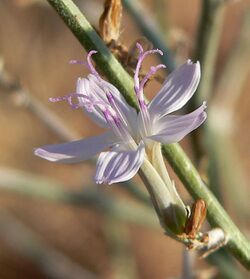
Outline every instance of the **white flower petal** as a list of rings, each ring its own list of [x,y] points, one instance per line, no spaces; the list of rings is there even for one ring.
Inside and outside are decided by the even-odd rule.
[[[136,110],[127,103],[125,99],[122,95],[117,88],[110,83],[102,79],[101,80],[96,77],[93,75],[89,75],[89,79],[90,83],[91,91],[95,93],[96,98],[104,102],[108,105],[110,105],[108,101],[106,96],[106,92],[108,92],[112,94],[113,98],[118,110],[121,112],[126,124],[127,124],[130,131],[131,132],[135,130],[136,130],[136,124],[137,114]]]
[[[137,149],[138,150],[133,150],[121,151],[118,147],[109,152],[102,152],[98,158],[96,175],[95,176],[95,180],[97,184],[106,183],[111,184],[126,181],[132,178],[138,171],[144,160],[145,148],[144,143],[141,141]]]
[[[189,100],[193,95],[198,85],[200,78],[200,66],[199,62],[193,63],[189,60],[173,72],[167,77],[161,89],[158,93],[153,99],[148,106],[150,115],[155,118],[160,117],[177,110],[183,107]]]
[[[107,100],[97,96],[93,86],[90,86],[90,83],[88,79],[84,78],[79,78],[77,82],[77,86],[76,91],[78,94],[82,94],[85,95],[94,100],[97,101],[107,102]],[[89,111],[84,107],[82,98],[78,96],[78,100],[80,104],[82,104],[84,111],[89,117],[89,118],[99,126],[104,128],[108,128],[109,126],[102,112],[95,107],[94,106],[92,111]],[[101,92],[100,96],[104,96],[106,99],[105,93]]]
[[[184,115],[168,115],[161,118],[155,121],[154,134],[148,138],[159,142],[168,144],[177,142],[181,140],[185,136],[192,131],[199,127],[205,120],[207,116],[205,111],[206,105],[205,103],[197,109],[191,113]]]
[[[109,131],[99,136],[91,137],[84,139],[60,144],[48,145],[35,149],[34,154],[42,158],[53,162],[68,163],[75,163],[89,159],[98,153],[111,146],[114,142],[113,136],[112,132]]]

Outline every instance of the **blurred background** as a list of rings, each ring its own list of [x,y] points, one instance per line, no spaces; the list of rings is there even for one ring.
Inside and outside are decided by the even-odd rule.
[[[95,170],[93,162],[71,165],[56,165],[34,156],[33,149],[42,145],[56,143],[98,134],[102,131],[90,121],[80,110],[72,111],[66,103],[48,103],[48,97],[65,95],[74,90],[77,77],[87,75],[86,69],[80,65],[68,65],[70,59],[84,60],[86,52],[45,0],[0,0],[0,131],[0,279],[55,278],[140,278],[144,279],[163,278],[248,278],[243,268],[230,257],[219,253],[208,260],[200,260],[194,252],[186,253],[184,247],[163,234],[140,180],[137,176],[132,183],[111,186],[95,185],[92,180]],[[249,233],[249,216],[250,130],[249,120],[250,116],[250,1],[225,1],[208,23],[215,26],[210,55],[204,63],[215,60],[215,67],[212,67],[213,77],[204,77],[205,86],[211,90],[200,95],[195,102],[199,103],[201,98],[208,100],[208,120],[199,133],[180,142],[200,171],[204,179],[212,181],[213,189],[234,221],[245,234]],[[202,14],[202,1],[160,0],[154,1],[140,1],[145,21],[158,30],[161,39],[171,51],[169,55],[179,64],[191,57],[204,57],[199,55],[204,49],[197,41]],[[128,47],[142,35],[143,30],[139,27],[131,8],[123,11],[121,42]],[[104,0],[79,0],[75,2],[93,25],[98,29],[98,22],[103,10]],[[190,204],[192,200],[176,176],[171,172],[176,181],[177,187],[186,202]],[[155,79],[147,87],[148,96],[153,96],[161,86]],[[156,58],[147,61],[145,67],[158,62]],[[133,1],[123,1],[132,4],[132,9],[139,8],[133,6]],[[201,148],[192,149],[198,143]]]

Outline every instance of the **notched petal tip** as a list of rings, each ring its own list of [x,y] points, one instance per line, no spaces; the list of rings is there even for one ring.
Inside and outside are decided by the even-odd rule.
[[[202,105],[204,109],[207,109],[207,101],[203,101]]]
[[[42,148],[38,148],[34,149],[34,155],[38,156],[39,157],[47,160],[52,162],[56,162],[58,160],[55,157],[49,156],[50,154],[49,152]]]
[[[157,53],[161,55],[162,57],[164,55],[163,51],[159,49],[156,49]]]
[[[200,66],[200,62],[198,60],[195,62],[194,62],[190,59],[188,59],[185,64],[191,65]]]

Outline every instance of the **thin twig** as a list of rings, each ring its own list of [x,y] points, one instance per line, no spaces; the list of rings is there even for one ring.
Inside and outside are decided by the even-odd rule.
[[[235,208],[239,207],[244,210],[238,210],[238,217],[245,217],[248,211],[244,206],[247,207],[248,201],[247,196],[247,181],[241,168],[241,163],[238,157],[237,151],[235,149],[235,144],[232,138],[234,134],[236,105],[243,91],[243,87],[250,72],[249,62],[250,58],[249,48],[250,46],[250,35],[249,31],[250,25],[250,11],[248,8],[245,12],[242,18],[242,27],[238,37],[229,55],[216,88],[216,94],[210,105],[210,117],[208,120],[208,140],[213,158],[213,162],[210,162],[210,169],[214,174],[214,169],[215,165],[219,165],[221,170],[222,175],[225,180],[225,184],[233,196],[232,202]],[[211,185],[217,185],[218,180],[211,176]],[[234,185],[241,184],[241,192]],[[222,126],[218,120],[218,119],[224,119]]]
[[[196,60],[200,61],[202,74],[200,83],[196,93],[194,97],[190,101],[188,107],[192,110],[199,106],[204,100],[209,101],[211,97],[212,92],[214,83],[214,76],[215,66],[220,38],[221,33],[223,24],[224,17],[225,5],[224,0],[202,0],[202,10],[201,12],[195,51],[193,57],[196,62]],[[202,143],[200,136],[197,131],[191,134],[191,141],[194,153],[195,160],[199,163],[205,152],[205,148]]]
[[[131,204],[126,201],[115,199],[100,191],[97,191],[96,187],[92,186],[80,191],[74,191],[66,190],[60,183],[44,178],[44,177],[8,168],[0,168],[0,188],[1,190],[20,194],[31,197],[43,199],[54,202],[70,204],[75,206],[84,207],[90,206],[97,210],[98,212],[106,214],[123,221],[135,223],[143,226],[147,226],[151,228],[159,228],[159,225],[155,219],[155,215],[153,214],[152,210],[146,207],[138,206]]]
[[[224,12],[226,7],[225,0],[203,0],[202,9],[199,26],[195,51],[193,56],[194,60],[200,61],[202,72],[201,81],[198,88],[197,92],[192,100],[196,108],[203,100],[209,101],[211,94],[213,86],[215,65],[217,56],[219,43],[224,19]]]
[[[103,219],[105,223],[103,227],[105,236],[108,244],[109,252],[111,263],[111,267],[113,272],[113,276],[110,276],[114,279],[134,279],[138,278],[137,273],[135,261],[132,250],[129,229],[127,225],[107,216]]]
[[[50,110],[38,100],[29,93],[28,90],[24,89],[17,80],[12,77],[4,68],[2,63],[0,61],[0,89],[4,91],[12,97],[16,105],[24,107],[28,109],[35,115],[53,132],[62,140],[67,141],[73,140],[80,137],[75,132],[65,125],[61,119],[52,111]]]
[[[100,278],[90,272],[86,270],[80,265],[74,262],[64,254],[62,252],[50,247],[37,235],[25,225],[9,213],[5,211],[0,211],[0,235],[4,238],[6,243],[16,250],[23,256],[26,257],[37,265],[46,277],[52,279],[64,279],[68,278],[75,279],[95,279]]]

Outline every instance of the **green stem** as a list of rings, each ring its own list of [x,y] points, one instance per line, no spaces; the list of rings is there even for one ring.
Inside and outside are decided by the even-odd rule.
[[[208,175],[210,189],[220,202],[221,204],[223,202],[220,167],[218,158],[223,158],[225,161],[225,156],[221,157],[220,155],[223,151],[228,150],[227,155],[230,149],[225,148],[225,144],[221,149],[219,134],[216,138],[214,131],[210,128],[212,120],[215,119],[215,124],[218,123],[218,119],[212,117],[212,111],[211,111],[214,92],[214,73],[215,73],[217,57],[224,19],[226,4],[226,0],[202,0],[202,8],[197,36],[195,51],[193,56],[195,60],[199,60],[201,64],[202,75],[199,87],[195,95],[190,104],[192,109],[196,108],[204,100],[208,101],[208,113],[209,117],[205,126],[200,130],[191,134],[191,141],[194,157],[198,163],[206,152],[209,156]],[[225,274],[226,269],[221,269],[225,277],[229,277]],[[215,257],[214,262],[218,263],[217,266],[219,266],[219,261]],[[226,160],[229,164],[233,163],[230,160]],[[225,164],[221,169],[225,171]],[[235,176],[235,172],[228,172]],[[229,260],[228,266],[232,266]],[[213,259],[213,255],[209,258]],[[225,94],[223,92],[223,99]]]
[[[131,77],[129,75],[110,52],[102,40],[75,4],[70,0],[48,0],[49,3],[54,7],[56,11],[60,16],[85,49],[87,51],[93,50],[97,50],[99,54],[93,55],[93,58],[97,64],[99,69],[103,72],[112,83],[123,93],[127,100],[131,104],[135,104],[135,97],[128,93],[133,91],[133,85]]]
[[[204,101],[209,101],[211,97],[214,84],[214,76],[216,60],[217,56],[221,33],[223,25],[224,18],[225,4],[226,0],[203,0],[202,9],[201,13],[199,26],[196,43],[196,48],[194,52],[193,59],[199,61],[201,65],[201,72],[202,70],[201,80],[199,86],[195,95],[190,101],[188,107],[192,110],[196,108]],[[191,134],[191,141],[196,161],[199,162],[201,158],[205,153],[200,136],[197,131]]]
[[[192,100],[195,101],[195,105],[198,106],[202,101],[210,99],[213,85],[214,76],[214,72],[220,38],[221,33],[224,19],[225,1],[223,0],[203,0],[202,10],[199,27],[196,45],[196,49],[194,53],[194,60],[199,60],[201,64],[202,70],[202,75],[197,94],[195,96]]]
[[[250,248],[248,242],[239,230],[233,223],[228,215],[202,181],[198,173],[184,152],[178,144],[172,144],[163,146],[164,154],[185,186],[194,198],[200,198],[204,199],[208,206],[208,214],[210,223],[214,226],[222,228],[226,233],[229,239],[227,246],[229,250],[245,267],[250,268]],[[71,0],[47,0],[52,5],[59,15],[64,21],[87,51],[91,49],[95,49],[99,51],[99,55],[95,55],[94,57],[97,63],[110,81],[115,84],[130,104],[136,105],[133,97],[133,84],[132,80],[126,72],[113,56],[110,54],[102,41],[83,15]]]
[[[229,238],[227,245],[228,250],[247,268],[250,269],[250,248],[249,243],[247,240],[237,227],[232,221],[224,209],[220,204],[216,198],[202,180],[199,174],[189,159],[186,155],[181,147],[177,144],[171,144],[163,147],[163,153],[166,157],[168,161],[173,168],[176,173],[194,199],[204,199],[207,205],[208,215],[208,220],[211,225],[215,227],[219,227],[223,229],[226,234]]]

